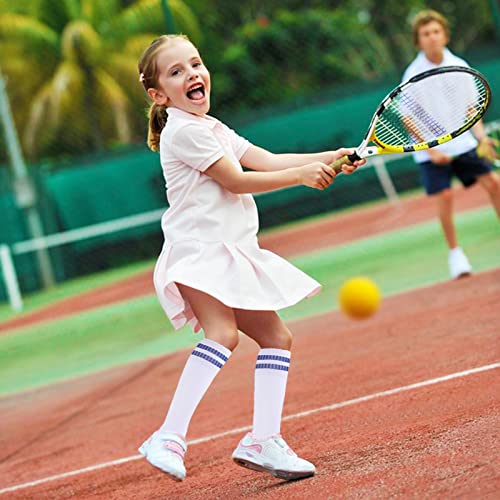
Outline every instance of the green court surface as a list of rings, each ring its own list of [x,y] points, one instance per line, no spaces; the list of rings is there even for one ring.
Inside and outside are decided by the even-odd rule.
[[[150,269],[154,266],[154,261],[142,261],[125,266],[78,278],[58,284],[57,286],[42,292],[33,293],[23,297],[23,312],[26,313],[50,304],[58,300],[64,299],[74,295],[90,291],[113,283],[122,279],[128,278],[136,273]],[[6,321],[16,316],[8,304],[2,304],[0,307],[0,321]]]
[[[170,352],[194,344],[200,337],[186,328],[175,333],[153,295],[85,312],[78,315],[0,335],[0,394],[8,394],[141,359]],[[328,311],[337,307],[337,293],[340,286],[347,278],[358,275],[366,275],[376,281],[385,296],[398,292],[448,279],[446,249],[437,222],[433,221],[380,235],[293,259],[293,263],[322,283],[323,289],[320,294],[282,312],[282,317],[287,321]],[[492,209],[487,207],[457,216],[457,225],[461,240],[476,272],[500,266],[500,227]],[[113,279],[123,274],[117,271]]]

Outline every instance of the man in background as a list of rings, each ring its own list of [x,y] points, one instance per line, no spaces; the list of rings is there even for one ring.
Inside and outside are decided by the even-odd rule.
[[[453,217],[453,193],[450,182],[456,176],[466,188],[477,182],[486,190],[499,218],[500,218],[500,177],[492,171],[492,165],[483,157],[479,157],[477,153],[478,145],[488,158],[497,158],[493,140],[487,136],[483,122],[479,121],[471,130],[446,143],[431,149],[414,153],[414,157],[420,168],[422,181],[427,194],[436,199],[439,218],[449,250],[448,264],[452,280],[468,275],[473,271],[468,259],[458,242]],[[449,40],[449,27],[446,18],[438,12],[431,10],[423,10],[416,15],[412,22],[413,38],[416,47],[420,50],[417,56],[405,71],[402,80],[405,81],[422,72],[443,66],[468,66],[467,62],[453,54],[447,47]]]

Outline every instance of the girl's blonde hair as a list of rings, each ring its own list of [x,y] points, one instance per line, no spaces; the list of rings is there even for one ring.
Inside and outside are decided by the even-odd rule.
[[[160,51],[175,42],[180,40],[184,40],[191,43],[188,37],[184,35],[163,35],[153,41],[142,55],[138,63],[139,79],[146,91],[150,88],[156,88],[158,84],[159,69],[157,65],[157,57]],[[166,107],[163,105],[159,105],[153,102],[148,111],[149,124],[147,141],[149,148],[153,151],[159,151],[160,135],[166,123],[167,119]]]
[[[449,24],[446,18],[441,14],[435,10],[427,9],[428,10],[423,10],[416,14],[412,21],[412,26],[413,40],[414,44],[418,47],[419,43],[419,29],[423,26],[433,21],[438,22],[443,28],[448,39],[449,39],[450,35]]]

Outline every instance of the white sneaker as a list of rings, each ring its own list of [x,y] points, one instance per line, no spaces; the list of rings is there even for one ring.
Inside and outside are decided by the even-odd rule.
[[[265,440],[255,439],[251,433],[247,433],[240,442],[232,455],[234,462],[239,465],[256,471],[267,472],[278,478],[290,480],[308,477],[314,475],[316,470],[313,464],[305,460],[298,457],[285,442],[280,435],[273,436]]]
[[[141,446],[138,451],[154,466],[169,474],[175,479],[179,481],[185,480],[186,472],[184,464],[184,457],[187,450],[187,446],[184,440],[179,435],[168,433],[161,433],[157,431],[150,436]]]
[[[448,259],[450,274],[453,280],[462,277],[470,275],[472,272],[472,268],[466,256],[463,251],[460,247],[457,247],[451,250],[450,250]]]

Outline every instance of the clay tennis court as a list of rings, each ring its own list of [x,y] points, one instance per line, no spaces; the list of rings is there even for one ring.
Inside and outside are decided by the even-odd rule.
[[[386,298],[379,314],[365,322],[353,322],[336,312],[290,323],[295,336],[282,431],[289,444],[301,455],[315,463],[319,472],[314,478],[288,483],[240,468],[229,459],[234,447],[251,422],[254,366],[257,346],[245,338],[208,392],[191,423],[187,461],[188,477],[184,483],[174,482],[138,457],[136,448],[161,422],[189,351],[167,355],[1,399],[2,429],[0,440],[0,493],[6,498],[106,498],[110,499],[211,498],[496,498],[500,489],[500,448],[497,441],[500,424],[500,269]]]

